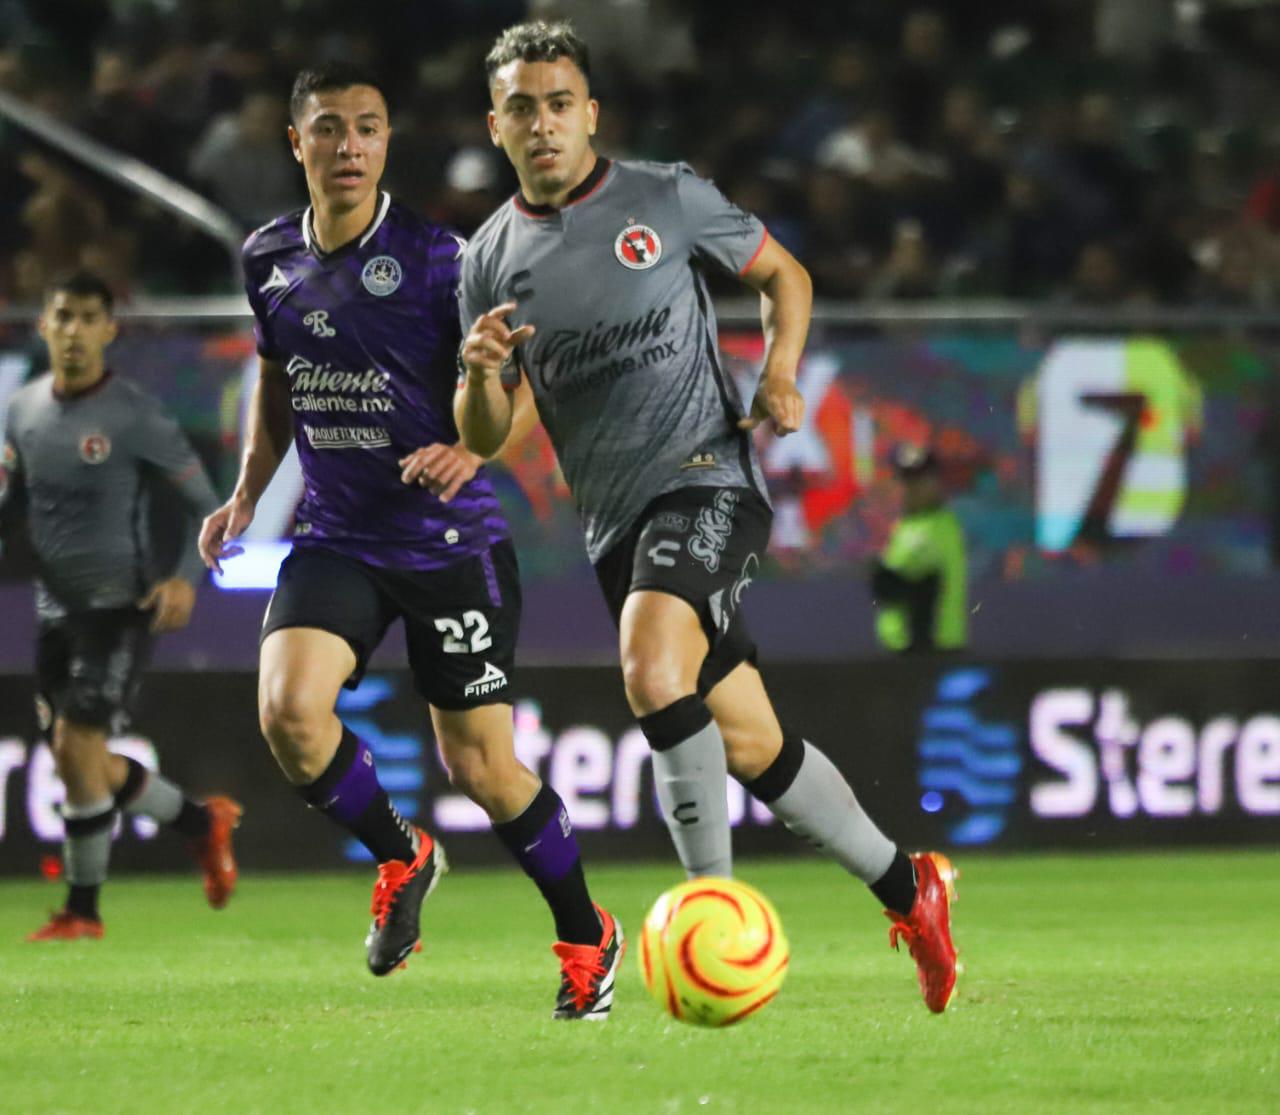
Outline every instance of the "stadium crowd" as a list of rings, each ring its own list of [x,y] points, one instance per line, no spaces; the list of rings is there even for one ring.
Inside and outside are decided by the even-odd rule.
[[[602,102],[600,149],[618,157],[691,160],[808,265],[821,298],[1009,297],[1083,306],[1156,304],[1250,309],[1272,306],[1280,286],[1280,127],[1267,112],[1280,92],[1273,59],[1280,56],[1280,3],[1207,0],[941,0],[916,8],[868,0],[819,5],[663,0],[437,0],[430,4],[353,5],[337,0],[1,0],[0,89],[197,189],[249,228],[306,198],[284,138],[288,85],[295,70],[328,56],[365,62],[387,78],[395,130],[388,181],[396,196],[467,233],[514,189],[505,160],[487,144],[481,58],[496,29],[528,15],[571,17],[593,49],[593,91]],[[65,158],[0,117],[0,277],[0,300],[31,303],[52,273],[80,263],[104,272],[123,294],[191,294],[232,288],[225,249],[156,207]]]

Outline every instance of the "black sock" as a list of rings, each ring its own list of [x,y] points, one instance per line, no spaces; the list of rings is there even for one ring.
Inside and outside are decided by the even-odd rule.
[[[204,838],[209,832],[211,818],[208,810],[204,805],[184,798],[179,814],[171,823],[172,827],[183,836],[190,840],[199,840]]]
[[[598,945],[601,938],[601,923],[589,895],[575,837],[561,798],[545,782],[524,812],[510,821],[494,824],[494,832],[537,886],[552,912],[558,939],[568,943]]]
[[[67,911],[80,917],[95,920],[100,920],[98,908],[99,885],[82,885],[70,884],[65,907]]]
[[[869,884],[869,888],[877,898],[888,910],[901,915],[909,915],[914,904],[917,886],[914,868],[909,858],[899,849],[884,875],[874,883]]]
[[[328,768],[315,782],[296,788],[305,800],[351,833],[366,847],[379,863],[396,860],[412,863],[415,857],[414,830],[399,814],[378,781],[372,753],[364,742],[344,726],[339,746]]]

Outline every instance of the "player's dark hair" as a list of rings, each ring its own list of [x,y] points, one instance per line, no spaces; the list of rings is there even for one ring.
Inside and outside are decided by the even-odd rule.
[[[111,287],[97,274],[84,268],[56,275],[46,286],[44,292],[44,301],[46,305],[58,292],[80,297],[97,297],[101,302],[105,311],[110,315],[113,311],[115,299]]]
[[[289,103],[290,117],[295,124],[299,121],[307,99],[313,93],[334,90],[342,90],[358,85],[370,86],[377,90],[387,102],[387,95],[378,76],[359,66],[338,60],[325,62],[313,68],[304,69],[297,74],[292,87]]]
[[[566,57],[579,69],[589,85],[590,71],[587,45],[577,34],[569,21],[548,22],[537,20],[512,26],[500,34],[485,59],[487,80],[491,86],[497,70],[511,62],[518,60],[526,62],[553,62]]]

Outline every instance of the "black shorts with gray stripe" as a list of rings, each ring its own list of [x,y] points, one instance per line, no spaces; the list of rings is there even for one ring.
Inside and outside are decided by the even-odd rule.
[[[772,521],[772,509],[755,490],[744,487],[687,487],[653,499],[623,538],[594,567],[615,625],[619,620],[629,593],[647,590],[663,592],[683,599],[694,608],[711,646],[698,678],[698,693],[705,695],[743,661],[756,662],[757,652],[740,607],[743,595],[757,574],[767,547]]]
[[[41,731],[47,734],[55,717],[62,717],[74,724],[119,734],[126,730],[139,686],[141,672],[148,660],[152,642],[149,626],[152,614],[130,607],[75,612],[57,619],[42,620],[38,628],[36,652],[37,712]]]

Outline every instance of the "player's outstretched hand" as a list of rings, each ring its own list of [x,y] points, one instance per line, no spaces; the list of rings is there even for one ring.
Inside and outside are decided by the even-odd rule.
[[[442,503],[448,503],[468,481],[474,477],[483,459],[460,446],[437,443],[416,450],[398,461],[402,469],[401,480],[406,485],[416,484],[425,487],[438,496]]]
[[[190,619],[195,601],[195,590],[193,585],[183,577],[172,577],[155,583],[138,604],[139,609],[153,613],[150,625],[151,631],[157,633],[176,630],[186,626]]]
[[[517,346],[533,336],[536,328],[531,324],[512,330],[505,320],[517,307],[516,302],[506,302],[478,317],[464,341],[461,360],[469,372],[489,378],[499,374]]]
[[[738,422],[739,429],[752,430],[767,420],[775,434],[780,437],[799,431],[803,422],[805,410],[805,402],[793,379],[785,376],[764,376],[761,380],[754,397],[750,414]]]
[[[221,560],[233,557],[243,552],[243,547],[233,544],[233,540],[239,537],[253,520],[254,506],[248,501],[234,496],[228,502],[205,518],[199,535],[198,546],[201,557],[208,567],[218,573],[222,573]]]

